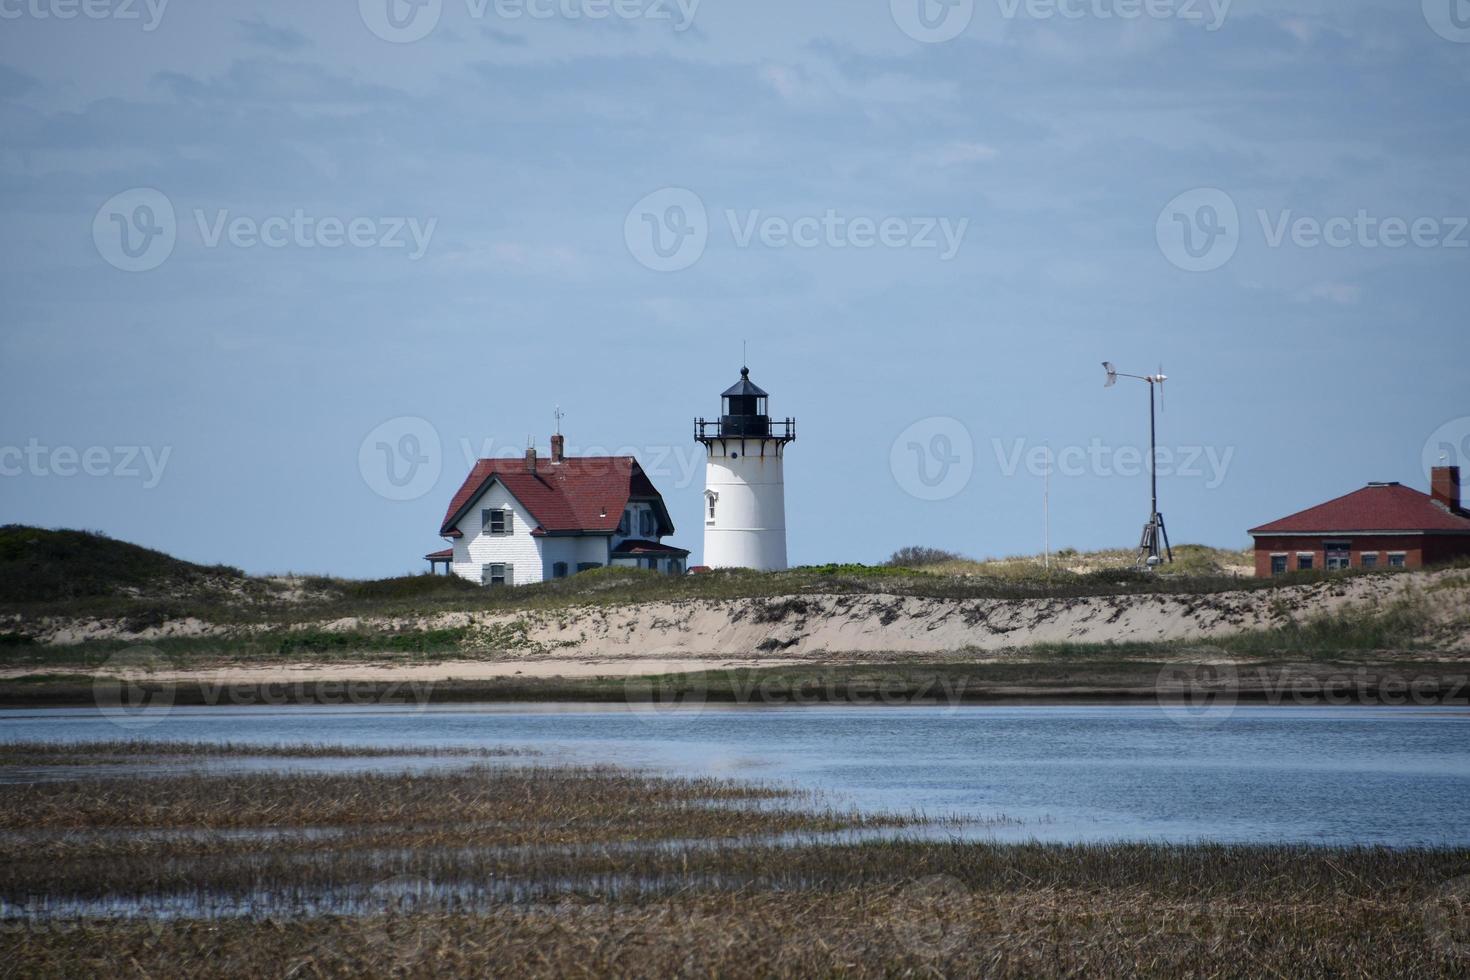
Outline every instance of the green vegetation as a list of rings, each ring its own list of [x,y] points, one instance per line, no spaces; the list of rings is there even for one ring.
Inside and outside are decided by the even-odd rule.
[[[445,771],[339,775],[187,773],[144,781],[87,777],[21,787],[1,795],[0,898],[8,911],[0,946],[6,973],[18,976],[551,977],[576,976],[1134,976],[1189,977],[1463,976],[1470,850],[1319,848],[1286,846],[1105,844],[1063,845],[917,840],[900,819],[865,818],[769,787],[720,781],[661,778],[614,769],[535,769],[470,764]]]
[[[1150,575],[1132,571],[1132,552],[1107,552],[1067,559],[1076,571],[1063,564],[1060,553],[1049,571],[1034,557],[981,562],[940,557],[935,549],[905,549],[884,566],[822,565],[771,574],[732,569],[675,578],[637,569],[607,568],[515,589],[488,590],[453,576],[414,575],[367,582],[319,577],[249,577],[232,568],[200,566],[87,532],[11,526],[0,531],[0,613],[18,614],[25,621],[47,616],[120,618],[132,631],[191,617],[226,626],[269,624],[279,626],[356,616],[411,616],[453,611],[496,613],[665,601],[739,599],[811,594],[862,595],[875,593],[949,599],[1063,598],[1160,593],[1210,593],[1264,589],[1327,579],[1326,572],[1300,573],[1267,581],[1237,576],[1241,555],[1192,545],[1176,548],[1177,564]]]
[[[129,596],[144,592],[224,593],[245,588],[249,580],[239,569],[225,566],[206,567],[183,561],[150,549],[112,539],[100,533],[71,530],[47,530],[20,525],[0,525],[0,601],[7,603],[40,603],[112,596]]]

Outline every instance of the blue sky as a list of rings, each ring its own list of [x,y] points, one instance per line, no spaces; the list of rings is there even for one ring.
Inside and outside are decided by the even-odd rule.
[[[544,450],[559,404],[570,451],[635,451],[666,493],[683,545],[699,553],[702,462],[689,425],[737,375],[745,340],[753,377],[801,427],[786,464],[792,562],[879,561],[900,545],[929,544],[980,556],[1041,550],[1044,451],[1052,450],[1051,539],[1054,547],[1132,546],[1147,515],[1146,389],[1136,381],[1105,391],[1100,361],[1171,376],[1160,427],[1162,507],[1175,542],[1244,545],[1248,527],[1382,478],[1426,487],[1425,458],[1470,452],[1466,311],[1470,294],[1470,4],[1464,0],[1211,3],[1194,0],[852,0],[802,3],[717,0],[335,0],[329,3],[0,0],[0,304],[0,520],[95,529],[195,559],[265,570],[375,576],[420,569],[447,501],[479,451],[520,452],[531,435]]]

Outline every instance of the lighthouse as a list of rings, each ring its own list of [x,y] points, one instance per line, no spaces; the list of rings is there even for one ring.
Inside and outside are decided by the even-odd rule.
[[[695,437],[707,450],[706,487],[704,505],[704,564],[712,568],[747,568],[759,570],[781,570],[787,567],[783,464],[785,447],[796,438],[794,418],[773,422],[768,413],[768,394],[750,380],[748,367],[742,367],[739,381],[722,393],[722,413],[718,421],[695,420]]]

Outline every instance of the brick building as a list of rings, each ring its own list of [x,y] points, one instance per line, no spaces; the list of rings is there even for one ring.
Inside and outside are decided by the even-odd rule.
[[[1255,542],[1255,571],[1260,578],[1297,570],[1391,567],[1416,568],[1470,556],[1470,514],[1461,505],[1460,468],[1449,466],[1433,468],[1429,495],[1397,483],[1371,483],[1360,490],[1250,530]]]

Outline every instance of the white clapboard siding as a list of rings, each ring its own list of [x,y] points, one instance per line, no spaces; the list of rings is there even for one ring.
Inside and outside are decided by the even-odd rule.
[[[530,533],[537,526],[530,514],[506,489],[499,481],[495,480],[483,494],[475,501],[457,526],[464,536],[455,539],[452,569],[456,575],[477,583],[483,582],[483,569],[487,564],[502,563],[514,565],[514,584],[521,585],[541,581],[544,573],[540,540]],[[481,527],[483,510],[509,507],[513,513],[510,534],[494,535]]]

